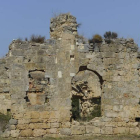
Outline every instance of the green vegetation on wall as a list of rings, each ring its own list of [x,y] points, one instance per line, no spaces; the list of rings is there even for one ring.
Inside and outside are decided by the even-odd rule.
[[[0,131],[4,131],[6,128],[6,126],[11,118],[11,114],[9,113],[6,115],[5,115],[1,113],[0,114]]]

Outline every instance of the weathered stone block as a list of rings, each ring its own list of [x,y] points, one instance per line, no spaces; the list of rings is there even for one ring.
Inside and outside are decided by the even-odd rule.
[[[60,130],[60,134],[63,135],[71,135],[71,129],[69,128],[63,128]]]
[[[22,137],[32,137],[33,136],[33,132],[32,129],[27,129],[25,130],[21,130],[21,131],[19,136]]]
[[[93,134],[94,132],[95,127],[93,126],[86,126],[86,134]]]
[[[40,112],[40,118],[44,119],[49,118],[49,112],[47,111],[43,111],[45,112]]]
[[[30,123],[38,123],[47,122],[49,120],[47,119],[48,120],[40,119],[32,119],[31,118]]]
[[[81,135],[85,134],[86,130],[87,129],[83,126],[72,126],[71,131],[72,135]]]
[[[20,49],[16,49],[18,50],[13,50],[12,53],[13,56],[23,56],[24,55],[24,51]]]
[[[129,132],[129,128],[125,127],[116,127],[118,128],[113,128],[113,133],[116,134],[128,134]]]
[[[109,135],[112,134],[113,134],[113,128],[111,127],[105,127],[105,134]]]
[[[130,128],[130,134],[135,135],[137,135],[138,134],[140,129],[138,128],[140,127],[136,127],[134,128]]]
[[[25,65],[28,71],[29,70],[34,70],[36,67],[35,63],[26,63]]]
[[[10,137],[11,133],[11,131],[6,130],[1,136],[5,138],[6,138]]]
[[[30,125],[29,123],[29,128],[32,129],[45,129],[50,128],[50,123],[31,123]]]
[[[14,137],[15,138],[19,136],[19,132],[21,131],[17,130],[11,130],[11,137]]]
[[[34,129],[33,132],[33,136],[36,137],[42,136],[46,134],[46,130],[42,129]]]
[[[10,125],[10,129],[9,127],[10,130],[15,130],[16,128],[16,126],[14,125]]]
[[[12,125],[17,125],[18,121],[15,119],[10,119],[9,124]]]
[[[18,124],[27,124],[31,121],[28,119],[20,119],[22,120],[18,120]]]
[[[115,58],[116,57],[116,53],[112,52],[106,52],[102,53],[102,56],[106,58]]]
[[[50,118],[59,118],[60,114],[60,112],[58,111],[51,111],[50,114]]]
[[[40,113],[36,111],[32,111],[34,112],[31,112],[31,118],[34,119],[38,119],[40,117]]]
[[[62,122],[61,124],[61,128],[70,128],[71,124],[70,122]]]
[[[17,113],[13,115],[15,119],[22,119],[23,118],[23,114],[21,113]]]
[[[59,122],[58,118],[48,118],[50,119],[45,119],[44,122],[51,122],[49,123]]]
[[[59,128],[60,127],[60,123],[51,123],[51,128]]]
[[[17,129],[21,130],[24,129],[22,130],[27,129],[29,128],[29,124],[18,124],[16,127]]]
[[[45,130],[47,131],[47,134],[58,134],[58,132],[59,132],[57,128],[53,128]]]
[[[114,112],[106,112],[105,116],[110,118],[115,117],[113,118],[118,117],[118,113]]]

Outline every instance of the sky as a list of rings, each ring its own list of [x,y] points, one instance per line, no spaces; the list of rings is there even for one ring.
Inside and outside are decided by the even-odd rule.
[[[87,38],[91,38],[95,34],[99,34],[103,36],[106,31],[110,31],[117,32],[119,37],[128,38],[134,38],[136,44],[140,45],[140,0],[0,0],[0,57],[5,56],[8,51],[9,44],[11,43],[13,39],[21,38],[23,39],[26,37],[30,38],[31,34],[46,36],[46,40],[50,38],[49,33],[50,19],[56,15],[63,13],[70,13],[76,17],[78,23],[81,23],[81,27],[78,30],[79,34],[83,35]]]

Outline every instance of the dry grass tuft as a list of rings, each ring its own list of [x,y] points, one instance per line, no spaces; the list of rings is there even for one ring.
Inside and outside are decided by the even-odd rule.
[[[39,43],[44,43],[45,41],[45,36],[37,35],[39,36],[35,35],[32,35],[30,38],[31,43],[32,42]]]

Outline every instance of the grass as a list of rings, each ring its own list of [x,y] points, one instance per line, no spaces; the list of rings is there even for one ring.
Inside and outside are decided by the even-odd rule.
[[[22,38],[18,38],[18,39],[14,41],[17,43],[22,43],[23,42]]]
[[[93,41],[93,43],[101,43],[102,42],[102,38],[99,34],[95,34],[92,39]]]
[[[23,138],[20,140],[140,140],[140,136],[128,136],[130,135],[126,136],[122,136],[123,135],[119,136],[78,136],[64,137],[54,138],[50,137],[40,138]],[[19,140],[21,139],[11,138],[0,138],[0,140]]]
[[[32,35],[30,39],[31,42],[40,43],[44,43],[45,41],[45,36],[40,36],[42,35],[36,36],[38,35]]]
[[[11,118],[11,114],[9,113],[6,115],[5,115],[1,113],[0,114],[0,126],[1,124],[0,129],[1,127],[2,131],[4,131],[6,126]]]
[[[29,40],[26,36],[25,40],[24,40],[21,38],[16,39],[15,42],[18,43],[22,43],[23,41],[27,41],[37,43],[44,43],[45,41],[45,36],[37,35],[33,35],[35,34],[31,35],[30,39]]]

